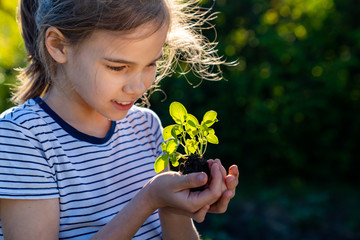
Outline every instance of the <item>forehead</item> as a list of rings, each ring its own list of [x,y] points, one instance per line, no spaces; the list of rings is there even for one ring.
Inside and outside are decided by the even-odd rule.
[[[136,55],[142,54],[145,58],[147,54],[148,55],[157,55],[161,51],[166,39],[169,26],[165,25],[158,29],[154,29],[156,28],[150,24],[145,24],[131,31],[125,32],[98,30],[93,32],[92,35],[79,46],[81,48],[85,48],[90,51],[94,54],[106,55],[106,57],[115,57],[118,55],[127,55],[136,57]]]

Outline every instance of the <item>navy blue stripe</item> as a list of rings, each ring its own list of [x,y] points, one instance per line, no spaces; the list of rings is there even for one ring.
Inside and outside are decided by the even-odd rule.
[[[29,191],[35,190],[39,190],[39,188],[39,187],[34,188],[32,187],[25,187],[27,188],[20,187],[22,188],[16,187],[0,187],[0,189],[15,190],[13,191],[24,190],[31,190]],[[58,189],[53,187],[48,187],[46,188],[41,188],[40,190],[43,191],[41,190],[45,190]],[[37,184],[35,181],[33,184]]]
[[[107,142],[111,137],[113,135],[116,123],[115,121],[111,121],[111,126],[107,134],[104,138],[100,138],[88,135],[79,131],[66,122],[55,112],[39,97],[38,96],[35,100],[43,110],[53,118],[65,131],[74,137],[82,141],[85,141],[90,143],[99,144]]]
[[[124,204],[124,202],[127,202],[131,200],[132,199],[129,199],[111,206],[106,207],[108,208],[101,209],[95,212],[90,209],[90,212],[86,214],[81,214],[65,216],[61,217],[61,219],[73,218],[90,216],[95,215],[99,213],[104,212],[111,209],[115,209]],[[117,198],[121,198],[126,196],[134,192],[137,192],[143,188],[141,187],[139,188],[137,188],[130,191],[128,191],[117,196]],[[67,224],[63,224],[64,226],[69,225],[71,225],[71,223]],[[77,222],[77,224],[81,224],[83,222]],[[115,215],[114,214],[114,213],[111,214],[107,216]],[[86,221],[86,223],[90,222],[94,222],[92,221]],[[101,219],[104,218],[103,216]],[[116,199],[115,197],[114,199]]]
[[[143,158],[139,158],[131,160],[133,161],[123,163],[123,164],[118,165],[110,169],[107,169],[103,171],[94,173],[95,174],[91,174],[84,176],[79,176],[63,178],[62,179],[58,178],[58,181],[70,180],[71,179],[77,178],[79,177],[84,179],[86,178],[93,177],[97,175],[102,174],[115,169],[120,168],[126,165],[133,163],[137,161],[143,160],[149,158],[152,160],[150,161],[153,165],[154,162],[150,155],[149,157]],[[62,173],[72,171],[79,171],[74,169],[68,169],[70,170],[57,171],[58,173],[60,172]],[[123,157],[120,157],[109,163],[109,165],[112,165],[112,163],[117,161]],[[86,170],[85,168],[84,172]]]
[[[161,221],[158,219],[154,219],[156,220],[150,221],[142,225],[142,227],[149,225],[157,221]],[[157,213],[158,210],[156,210],[152,215],[156,213]]]
[[[35,138],[31,136],[30,136],[24,132],[21,131],[16,129],[1,127],[0,130],[12,131],[13,132],[20,133],[27,138],[31,139],[37,142],[39,142],[39,139]],[[28,139],[19,138],[17,137],[11,136],[11,138],[17,139],[24,140],[28,141]],[[28,131],[28,129],[22,126],[15,124],[17,126],[25,130],[26,131]],[[0,135],[0,137],[9,138],[10,138],[10,136],[4,135]],[[40,133],[38,133],[40,134],[36,134],[33,136],[37,136],[40,135],[45,133]],[[48,139],[46,140],[40,143],[48,142]],[[46,135],[52,132],[45,132]],[[14,123],[12,122],[10,121],[10,123]]]
[[[123,145],[129,143],[136,141],[142,140],[144,138],[148,138],[150,135],[146,136],[144,136],[139,139],[136,138],[126,141],[119,142],[118,144],[111,148],[107,148],[103,150],[100,150],[91,152],[87,152],[81,153],[77,155],[68,155],[68,157],[73,158],[83,156],[85,155],[99,153],[110,152],[114,149],[118,148]],[[144,144],[142,143],[130,147],[121,149],[116,152],[110,155],[118,154],[120,152],[130,149],[135,148],[139,146],[144,146]],[[146,144],[150,144],[154,142],[154,140],[146,143]],[[74,148],[73,150],[78,150],[78,148]],[[82,161],[81,163],[83,163]]]
[[[45,152],[45,153],[51,150],[54,150],[61,149],[61,146],[54,147],[50,147],[47,149],[42,149],[36,146],[31,146],[21,145],[6,143],[0,143],[1,145],[6,146],[23,148],[31,149],[35,150],[34,149],[40,150]],[[28,140],[24,139],[22,140],[26,141]],[[23,139],[19,139],[17,140],[21,140]],[[21,154],[20,152],[19,154]]]
[[[98,195],[96,198],[100,198],[111,194],[116,192],[127,187],[131,186],[131,185],[139,183],[143,181],[147,181],[151,178],[148,177],[146,177],[139,180],[132,182],[132,183],[121,187],[102,195]],[[112,201],[117,198],[119,197],[117,196],[113,198],[108,200],[109,201],[101,202],[101,203],[89,206],[80,206],[82,207],[77,206],[73,208],[68,208],[60,210],[60,211],[65,213],[66,212],[71,210],[80,209],[84,209],[93,207],[104,204],[104,203]],[[88,200],[95,199],[95,197],[91,197],[93,198],[86,198],[76,199],[76,201],[87,201]],[[60,202],[63,204],[68,204],[69,202]],[[124,181],[124,179],[121,180],[116,182],[118,183]],[[102,187],[104,188],[109,187],[107,186]],[[147,171],[143,173],[150,172],[148,171]],[[71,201],[71,202],[75,202],[75,201]],[[127,179],[129,178],[124,178]],[[110,186],[112,185],[108,185]]]
[[[76,229],[87,228],[92,227],[97,225],[91,225],[80,227],[76,226],[76,225],[88,223],[92,223],[103,219],[109,217],[113,216],[117,214],[117,212],[109,214],[108,215],[91,221],[81,222],[73,223],[63,224],[66,226],[70,226],[75,225],[76,227],[64,230],[61,232],[71,231]],[[125,200],[127,201],[123,201],[120,205],[124,204],[130,201],[131,200]],[[153,212],[149,217],[149,218],[156,214],[158,212]],[[101,224],[100,226],[102,226]]]
[[[113,175],[110,177],[106,178],[102,178],[98,180],[92,182],[82,183],[83,182],[76,184],[71,184],[65,186],[67,187],[58,187],[58,189],[65,189],[71,187],[81,186],[85,186],[95,184],[101,182],[105,180],[108,180],[118,176],[122,174],[123,173],[118,173],[114,175]],[[102,172],[103,173],[111,171],[117,168],[119,168],[122,166],[117,166],[113,168]],[[148,170],[141,172],[143,173],[150,172],[154,169],[150,169]],[[143,164],[143,166],[147,165],[148,164]],[[63,181],[65,181],[64,179]]]
[[[6,169],[18,169],[32,171],[37,171],[45,173],[52,175],[53,175],[53,173],[46,171],[35,168],[20,168],[19,166],[15,167],[11,166],[2,166],[0,165],[1,168]]]
[[[81,224],[86,224],[90,223],[97,222],[103,219],[116,215],[116,213],[112,213],[107,215],[106,215],[93,220],[80,222],[76,222],[76,225]],[[129,192],[125,193],[119,197],[121,197],[127,195],[130,193],[140,190],[142,188],[137,188],[139,189],[135,189]],[[130,201],[132,199],[128,199],[128,200],[123,201],[117,204],[117,206],[123,205],[124,204]],[[65,223],[61,225],[64,226],[68,226],[75,225],[70,223]],[[93,214],[87,214],[85,215],[79,215],[78,217],[91,215]],[[66,218],[68,217],[61,217],[61,219]]]
[[[156,237],[160,237],[161,235],[161,233],[157,234],[146,239],[143,240],[147,240],[154,239]]]
[[[18,181],[4,180],[0,180],[0,182],[4,182],[16,184],[49,184],[49,182],[43,182],[27,181]],[[13,188],[7,188],[9,189],[13,189]],[[1,172],[0,175],[2,175]],[[14,174],[9,174],[12,175]],[[19,175],[22,176],[24,175]],[[15,189],[17,188],[14,188],[14,190]],[[43,178],[42,176],[41,178]]]
[[[82,234],[79,234],[63,238],[59,238],[59,240],[66,240],[75,238],[83,236],[92,235],[96,233],[97,231],[98,233],[97,229],[96,231],[86,232]],[[99,229],[103,226],[105,225],[95,225],[90,227],[99,227]],[[71,230],[75,230],[77,229],[73,229]],[[66,231],[62,231],[60,232],[64,232]],[[90,239],[90,236],[89,237]]]
[[[80,191],[75,192],[75,191],[65,194],[59,196],[64,197],[65,197],[76,194],[88,193],[97,191],[106,187],[109,187],[116,184],[117,183],[122,182],[121,180],[116,182],[115,182],[106,186],[102,186],[97,188],[94,188],[90,190]],[[116,175],[118,175],[119,176],[128,172],[134,169],[141,168],[139,167],[145,166],[151,164],[151,165],[154,163],[146,163],[132,168],[122,172]],[[127,186],[133,185],[132,184],[132,183],[128,185]]]
[[[34,197],[43,197],[47,196],[45,197],[53,196],[57,198],[59,197],[58,194],[57,190],[56,192],[50,193],[46,193],[32,194],[34,193],[28,194],[30,193],[22,194],[8,194],[8,193],[6,194],[0,193],[0,195],[2,198],[7,197],[19,197],[26,198],[24,199],[31,197],[29,198]],[[36,192],[38,192],[37,190]]]
[[[24,148],[29,149],[35,150],[34,149],[34,147],[32,147],[24,145],[13,144],[7,143],[0,143],[2,146],[7,146],[14,147],[14,148],[18,147],[22,149]],[[22,154],[18,152],[16,152],[19,154]],[[36,147],[36,149],[40,149],[38,148]]]
[[[12,121],[17,121],[18,119],[22,117],[31,114],[29,115],[33,115],[35,113],[31,111],[32,112],[26,112],[15,117],[16,118],[11,118],[14,120]]]
[[[134,237],[138,237],[146,234],[155,230],[156,228],[157,230],[160,226],[160,224],[156,225],[158,226],[154,226],[151,230],[150,228],[149,230],[142,233],[134,236]],[[153,235],[152,237],[154,237]]]
[[[117,158],[112,161],[102,164],[96,165],[89,167],[81,169],[77,169],[77,171],[85,171],[94,168],[107,165],[117,161],[117,160],[131,156],[136,155],[140,153],[151,151],[155,150],[153,149],[155,148],[147,148],[149,149],[144,149],[140,151],[135,152],[125,155],[120,156],[122,157]],[[119,150],[108,156],[102,156],[95,158],[94,158],[79,162],[75,162],[71,164],[76,165],[87,163],[110,157],[118,154],[127,150],[137,147],[141,146],[142,145],[137,145],[137,146],[126,148],[128,149],[123,149]]]
[[[117,133],[122,130],[120,129],[119,129],[113,134],[118,136],[115,138],[103,145],[99,145],[99,147],[104,147],[104,148],[110,145],[115,141],[116,141],[120,138],[124,138],[130,136],[130,135],[134,135],[134,133],[124,134],[122,134],[118,135]],[[69,151],[80,149],[83,148],[91,148],[94,146],[88,145],[84,145],[79,147],[73,148],[67,148],[64,150]],[[140,140],[146,137],[151,136],[149,135],[145,136],[140,137],[142,138],[135,138],[131,140],[124,142],[121,143],[125,143],[137,140],[137,139]],[[72,140],[68,142],[62,142],[63,145],[71,144],[72,147],[72,143],[77,142],[76,140]],[[64,136],[69,136],[67,135],[66,135]],[[129,128],[131,128],[130,126]],[[118,146],[117,144],[116,146]]]
[[[36,114],[36,115],[37,116],[34,116],[30,118],[26,118],[22,121],[18,123],[21,125],[23,125],[28,122],[35,121],[33,120],[39,121],[37,120],[42,120],[43,118],[38,115],[40,114]],[[12,120],[14,121],[18,120],[19,117],[21,117],[31,114],[31,115],[35,115],[35,114],[34,112],[29,112],[27,113],[26,113],[15,118]]]
[[[22,156],[29,156],[37,158],[42,160],[46,160],[48,162],[53,158],[58,158],[66,156],[65,154],[53,155],[46,157],[28,153],[20,152],[1,151],[0,151],[0,153],[5,153],[17,155]],[[25,162],[33,164],[37,164],[45,166],[52,168],[54,165],[59,164],[59,165],[64,163],[55,163],[51,166],[47,164],[42,164],[38,162],[32,161],[33,162],[25,161],[23,162]],[[22,161],[22,160],[13,159],[9,159],[9,160],[14,161]],[[24,158],[22,157],[21,157],[19,158]],[[2,159],[4,159],[3,157]]]
[[[0,172],[0,175],[14,176],[27,177],[32,177],[36,178],[36,177],[40,178],[44,178],[45,176],[34,175],[30,174],[20,174],[10,173],[4,172]],[[52,176],[51,179],[53,179]],[[46,178],[48,178],[47,176]]]

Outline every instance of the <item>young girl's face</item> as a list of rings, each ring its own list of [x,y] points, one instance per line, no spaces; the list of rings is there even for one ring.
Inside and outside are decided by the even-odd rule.
[[[162,56],[162,50],[167,34],[167,29],[166,25],[155,32],[152,26],[148,24],[139,27],[130,33],[124,35],[115,32],[107,31],[95,31],[90,38],[84,41],[80,46],[74,47],[70,47],[68,53],[68,60],[63,66],[64,78],[67,83],[67,87],[65,91],[65,100],[71,101],[71,105],[78,109],[77,114],[86,114],[91,116],[95,112],[108,119],[115,120],[119,120],[125,117],[128,111],[132,106],[151,86],[155,78],[157,68],[156,63]]]

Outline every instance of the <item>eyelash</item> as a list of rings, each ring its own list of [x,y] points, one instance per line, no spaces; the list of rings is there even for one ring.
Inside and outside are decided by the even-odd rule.
[[[113,71],[117,71],[117,72],[122,70],[125,69],[125,66],[118,66],[120,67],[114,66],[107,66],[107,68]]]
[[[121,71],[127,67],[125,66],[107,66],[107,68],[113,71],[119,72],[120,71]],[[149,63],[148,67],[157,67],[157,63],[155,62],[150,64]]]

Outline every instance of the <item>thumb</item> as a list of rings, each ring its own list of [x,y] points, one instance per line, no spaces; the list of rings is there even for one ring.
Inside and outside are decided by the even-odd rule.
[[[178,190],[180,190],[194,188],[202,186],[206,184],[208,179],[206,174],[203,172],[199,172],[195,173],[192,173],[180,176],[182,177],[180,178],[177,186]]]

